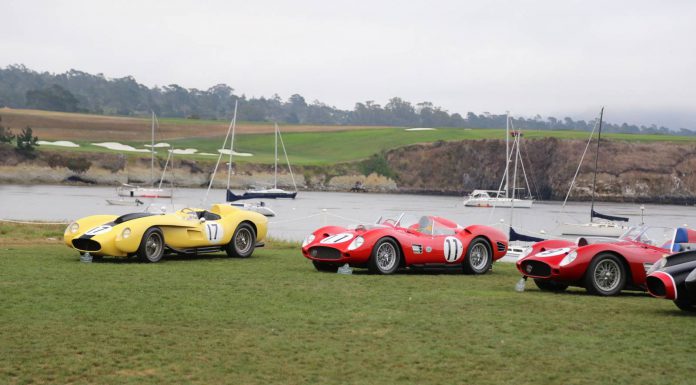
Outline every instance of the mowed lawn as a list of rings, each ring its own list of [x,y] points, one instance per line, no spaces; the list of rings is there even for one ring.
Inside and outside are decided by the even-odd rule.
[[[170,258],[154,265],[114,259],[88,264],[79,262],[78,254],[55,241],[36,245],[12,238],[13,228],[0,233],[0,384],[52,383],[343,384],[660,384],[693,384],[693,358],[696,353],[696,318],[682,314],[671,302],[654,299],[642,294],[628,294],[613,298],[597,298],[577,289],[563,294],[541,293],[529,282],[524,294],[512,290],[519,277],[511,264],[496,264],[492,273],[480,277],[459,274],[403,273],[392,276],[369,275],[359,271],[350,276],[315,272],[310,263],[301,256],[297,245],[272,243],[247,259],[232,259],[219,255],[191,258]],[[36,232],[37,240],[47,233]]]

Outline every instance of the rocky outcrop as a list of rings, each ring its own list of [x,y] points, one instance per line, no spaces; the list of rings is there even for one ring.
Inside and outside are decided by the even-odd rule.
[[[295,167],[294,178],[299,188],[323,191],[348,191],[359,181],[370,191],[463,195],[475,189],[498,189],[503,175],[505,160],[505,142],[501,140],[470,140],[413,145],[392,150],[384,154],[387,166],[396,177],[392,179],[367,171],[367,177],[361,173],[361,163]],[[597,184],[598,200],[676,203],[696,203],[696,143],[604,141],[601,146]],[[150,157],[139,155],[126,155],[60,150],[41,150],[33,158],[20,155],[10,146],[0,144],[0,183],[84,183],[104,185],[117,185],[121,183],[150,183]],[[587,141],[547,138],[522,141],[522,155],[533,195],[540,199],[562,200],[565,196]],[[182,187],[207,187],[214,168],[214,160],[175,159],[174,167],[164,176],[167,184],[173,179],[175,185]],[[268,186],[273,184],[273,165],[234,164],[233,188],[240,189],[251,185]],[[590,146],[571,195],[572,200],[590,199],[595,146]],[[216,174],[214,186],[225,188],[227,181],[227,167],[222,163]],[[292,179],[286,169],[278,177],[278,185],[285,188],[292,187]],[[165,164],[162,158],[156,166],[160,170]],[[524,185],[520,168],[518,184]],[[157,170],[155,179],[161,175]]]
[[[696,201],[696,143],[603,141],[600,149],[597,182],[597,196],[601,201],[630,201],[692,203]],[[475,140],[477,141],[442,142],[404,147],[390,151],[385,155],[390,167],[397,174],[400,189],[414,191],[436,191],[444,193],[461,195],[475,189],[498,189],[504,172],[505,160],[505,142],[500,140]],[[533,194],[540,199],[564,199],[586,144],[585,141],[549,138],[522,142],[522,155]],[[586,155],[571,196],[573,200],[590,199],[594,163],[595,147],[591,146]],[[524,183],[521,176],[517,184]]]

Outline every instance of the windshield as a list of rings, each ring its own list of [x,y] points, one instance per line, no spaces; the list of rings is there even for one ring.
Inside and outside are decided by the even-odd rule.
[[[384,225],[394,227],[398,227],[407,228],[412,226],[418,224],[419,218],[411,214],[402,213],[398,214],[391,214],[380,216],[376,222],[376,224],[380,225]]]
[[[637,227],[632,227],[619,238],[621,240],[637,242],[668,249],[670,248],[675,232],[675,228],[645,226],[635,226]]]
[[[456,234],[457,226],[444,219],[430,216],[417,216],[410,214],[403,213],[398,215],[389,215],[381,216],[376,222],[377,225],[383,225],[387,226],[405,228],[425,234],[436,235],[452,235]]]

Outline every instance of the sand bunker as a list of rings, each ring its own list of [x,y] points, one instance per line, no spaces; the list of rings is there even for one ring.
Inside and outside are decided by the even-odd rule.
[[[218,156],[218,154],[209,153],[205,152],[201,152],[203,153],[198,153],[197,155],[215,156]]]
[[[237,156],[246,157],[250,157],[254,155],[251,153],[242,153],[234,151],[233,151],[232,155]],[[228,149],[218,149],[218,152],[225,155],[229,155],[230,154],[230,150]]]
[[[185,149],[178,149],[168,150],[174,154],[185,155],[191,155],[197,153],[198,150],[193,148],[189,148]]]
[[[432,131],[437,130],[434,128],[407,128],[409,129],[405,129],[405,131]]]
[[[139,152],[143,152],[150,153],[152,150],[144,149],[137,149],[131,146],[115,142],[105,142],[101,143],[92,143],[92,145],[106,148],[112,150],[118,151]]]
[[[57,146],[64,147],[72,147],[74,148],[79,147],[81,146],[77,144],[70,141],[53,141],[55,142],[41,140],[36,143],[39,145]]]
[[[161,142],[162,143],[157,143],[153,145],[155,146],[146,144],[145,143],[144,147],[155,148],[164,148],[171,147],[171,145],[170,144]]]

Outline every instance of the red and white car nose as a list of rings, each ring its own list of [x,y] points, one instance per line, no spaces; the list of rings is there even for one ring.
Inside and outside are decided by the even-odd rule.
[[[649,292],[652,296],[676,301],[677,297],[676,285],[673,277],[665,272],[659,271],[651,274],[646,278],[646,285]]]

